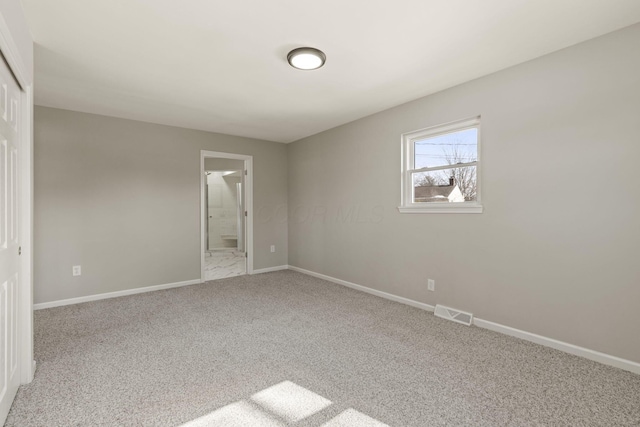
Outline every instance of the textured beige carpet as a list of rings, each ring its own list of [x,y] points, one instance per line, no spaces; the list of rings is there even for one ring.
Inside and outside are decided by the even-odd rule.
[[[39,311],[35,315],[37,373],[31,385],[21,387],[7,420],[7,426],[311,426],[578,426],[640,426],[640,376],[493,332],[440,320],[432,314],[290,271],[218,280],[193,286]]]

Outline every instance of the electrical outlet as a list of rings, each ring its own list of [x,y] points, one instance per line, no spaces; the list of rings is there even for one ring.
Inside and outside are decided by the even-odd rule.
[[[435,280],[431,279],[428,279],[428,290],[431,291],[435,291]]]
[[[270,248],[270,252],[274,253],[275,251],[275,245],[271,245]]]
[[[72,275],[75,276],[80,276],[81,274],[81,266],[79,265],[72,267]]]

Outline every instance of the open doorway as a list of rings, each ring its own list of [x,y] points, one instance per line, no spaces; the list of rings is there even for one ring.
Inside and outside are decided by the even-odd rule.
[[[242,195],[244,188],[243,178],[244,162],[240,160],[211,158],[205,160],[206,189],[205,194],[206,199],[207,221],[205,232],[207,236],[205,258],[205,277],[206,281],[246,274],[245,236],[244,203]]]
[[[208,281],[252,273],[251,178],[252,157],[248,156],[217,152],[201,151],[202,198],[201,202],[202,266],[202,281]]]

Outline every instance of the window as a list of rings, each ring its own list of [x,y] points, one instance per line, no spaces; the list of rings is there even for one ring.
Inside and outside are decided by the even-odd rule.
[[[473,119],[460,121],[407,133],[402,135],[402,199],[399,211],[405,213],[481,213],[479,169],[480,137],[480,116]]]

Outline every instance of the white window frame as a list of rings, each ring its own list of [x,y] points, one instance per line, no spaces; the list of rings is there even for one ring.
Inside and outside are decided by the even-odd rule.
[[[482,213],[483,209],[481,202],[481,150],[480,115],[473,118],[452,122],[402,134],[401,140],[402,144],[401,195],[401,203],[398,209],[400,213]],[[452,169],[453,164],[439,167],[415,169],[414,157],[415,142],[440,135],[466,130],[473,128],[477,129],[477,161],[465,165],[476,165],[477,193],[476,201],[469,201],[454,203],[443,203],[413,202],[413,185],[412,174],[419,172],[448,169]]]

